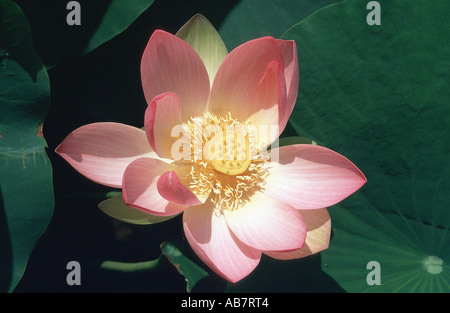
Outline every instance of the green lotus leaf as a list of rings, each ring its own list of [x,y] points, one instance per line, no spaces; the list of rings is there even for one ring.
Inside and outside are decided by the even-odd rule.
[[[329,209],[332,221],[333,234],[329,248],[321,254],[322,267],[341,287],[350,292],[450,292],[450,198],[447,193],[450,188],[450,94],[448,71],[450,67],[450,45],[447,37],[450,27],[447,14],[450,10],[450,3],[446,1],[433,2],[418,0],[404,2],[394,1],[378,1],[380,11],[363,0],[349,0],[322,9],[288,30],[282,38],[296,40],[299,53],[300,83],[298,100],[290,121],[299,136],[307,137],[348,157],[364,172],[369,181],[360,192]],[[380,25],[370,25],[375,13],[379,15]],[[371,266],[373,260],[379,264],[378,268]],[[378,274],[378,281],[371,276]]]
[[[51,164],[45,150],[46,142],[43,136],[43,122],[50,103],[50,85],[46,70],[33,49],[29,24],[19,7],[10,0],[0,0],[0,7],[0,197],[0,292],[13,291],[23,274],[32,251],[37,241],[46,228],[52,216],[54,204]]]

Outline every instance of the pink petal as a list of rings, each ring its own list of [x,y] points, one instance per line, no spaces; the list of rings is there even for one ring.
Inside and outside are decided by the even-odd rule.
[[[183,214],[183,224],[186,237],[190,245],[198,256],[204,262],[214,271],[219,275],[232,282],[237,282],[253,271],[260,261],[261,252],[246,245],[239,241],[229,230],[223,215],[215,212],[210,201],[206,204],[188,208]]]
[[[56,148],[56,152],[61,156],[72,166],[79,172],[93,181],[110,187],[119,188],[122,186],[122,178],[126,167],[134,160],[141,157],[158,157],[149,145],[144,131],[134,127],[117,123],[96,123],[83,126],[77,129],[67,136],[61,144]]]
[[[270,251],[277,250],[277,251],[298,249],[302,247],[305,240],[306,232],[306,226],[300,213],[287,204],[279,200],[266,196],[263,192],[259,192],[251,197],[245,205],[234,210],[224,210],[224,213],[228,227],[238,239],[247,245],[256,249],[265,251],[270,250]]]
[[[156,30],[152,35],[144,51],[141,62],[141,76],[144,93],[147,103],[150,103],[156,96],[165,92],[173,92],[178,95],[182,104],[183,112],[183,120],[186,120],[192,116],[202,115],[205,110],[210,88],[209,78],[205,67],[197,53],[185,42],[181,39],[171,34],[161,30]]]
[[[195,196],[195,194],[182,184],[179,179],[175,171],[169,171],[160,176],[157,182],[157,186],[159,194],[164,198],[172,202],[179,204],[191,206],[196,205],[203,203]]]
[[[147,108],[145,114],[145,129],[150,144],[160,158],[174,159],[177,155],[173,155],[172,150],[176,141],[179,140],[179,135],[181,131],[182,137],[189,136],[182,124],[182,113],[180,100],[175,93],[168,92],[157,96],[153,99]],[[171,133],[174,129],[175,133]]]
[[[247,42],[237,47],[227,55],[219,68],[212,86],[209,102],[209,111],[215,113],[220,116],[223,116],[230,112],[232,117],[244,121],[249,117],[248,112],[242,112],[242,108],[246,107],[250,104],[251,100],[267,69],[268,64],[275,60],[283,70],[284,66],[282,54],[275,38],[270,37],[261,37]]]
[[[271,163],[273,167],[270,171],[265,188],[265,192],[269,195],[288,203],[298,209],[314,209],[326,207],[336,204],[358,190],[362,186],[366,183],[366,179],[364,175],[353,163],[343,156],[327,148],[315,145],[310,145],[301,144],[297,145],[284,146],[270,151],[275,155],[279,154],[279,163],[273,162]]]
[[[286,85],[287,92],[287,96],[286,105],[285,104],[284,109],[280,114],[280,128],[279,130],[281,135],[286,125],[295,105],[298,93],[299,77],[298,58],[297,54],[297,50],[295,41],[287,40],[277,40],[281,50],[283,56],[284,64],[284,73]]]
[[[141,158],[134,161],[126,168],[123,179],[123,188],[122,186],[124,202],[128,205],[153,215],[160,216],[168,216],[180,213],[182,211],[188,206],[186,205],[182,205],[171,202],[163,197],[159,192],[158,181],[163,174],[169,171],[173,170],[173,166],[157,159],[149,158]]]
[[[273,61],[268,64],[267,69],[256,90],[251,99],[250,105],[243,108],[241,112],[248,110],[248,120],[256,127],[259,136],[258,141],[259,145],[266,147],[279,137],[279,120],[280,114],[285,105],[286,99],[286,88],[283,73],[281,67],[276,61]]]
[[[296,250],[284,252],[263,252],[269,256],[277,259],[284,260],[295,259],[305,257],[319,252],[328,248],[330,239],[331,229],[331,222],[329,214],[326,208],[311,210],[300,210],[303,218],[307,225],[308,232],[307,233],[305,242],[303,247]]]

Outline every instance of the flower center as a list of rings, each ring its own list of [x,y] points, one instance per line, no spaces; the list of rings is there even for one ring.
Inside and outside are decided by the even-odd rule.
[[[188,165],[185,178],[189,181],[189,188],[198,196],[209,195],[208,201],[212,201],[215,205],[216,211],[220,213],[227,209],[234,210],[246,203],[255,192],[261,190],[268,172],[269,159],[259,152],[266,148],[258,146],[257,133],[249,122],[242,123],[232,118],[230,114],[224,117],[218,117],[210,112],[201,117],[193,117],[187,124],[190,130],[192,144],[191,153],[191,159]]]
[[[213,138],[206,143],[204,147],[204,155],[207,160],[210,160],[214,169],[222,173],[229,175],[238,175],[244,173],[248,168],[251,163],[249,135],[244,135],[239,132],[229,128],[225,133],[216,134]]]

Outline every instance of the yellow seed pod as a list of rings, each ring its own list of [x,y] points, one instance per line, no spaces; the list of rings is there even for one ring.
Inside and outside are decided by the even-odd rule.
[[[244,136],[240,132],[228,129],[225,133],[221,133],[217,134],[205,144],[203,153],[206,159],[211,162],[215,170],[228,175],[239,175],[246,171],[250,164],[251,163],[250,150],[248,135]]]

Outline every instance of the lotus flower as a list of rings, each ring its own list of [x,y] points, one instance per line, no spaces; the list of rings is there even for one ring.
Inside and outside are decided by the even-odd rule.
[[[100,184],[122,189],[122,196],[103,201],[99,207],[109,214],[124,221],[141,224],[160,222],[182,213],[185,236],[191,247],[204,263],[221,276],[231,282],[239,281],[253,271],[258,264],[263,253],[276,259],[290,259],[308,256],[328,248],[331,222],[326,207],[336,204],[360,188],[367,181],[361,171],[345,157],[327,148],[310,144],[298,144],[276,147],[277,139],[285,127],[296,102],[299,76],[296,46],[294,41],[263,37],[246,42],[228,53],[218,33],[202,15],[196,15],[174,35],[158,29],[151,36],[143,54],[141,64],[142,86],[147,104],[143,129],[118,123],[95,123],[84,126],[72,132],[60,145],[56,151],[81,174]]]

